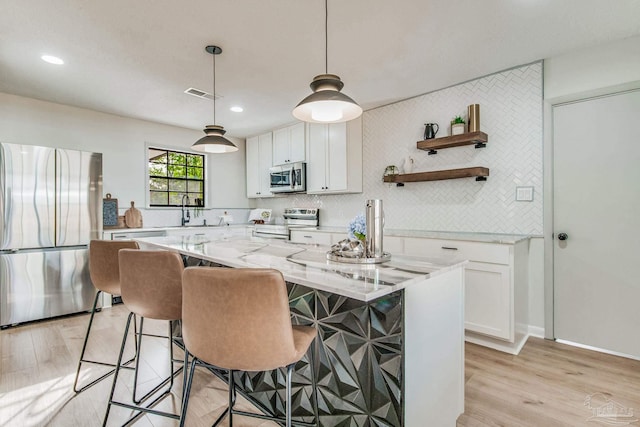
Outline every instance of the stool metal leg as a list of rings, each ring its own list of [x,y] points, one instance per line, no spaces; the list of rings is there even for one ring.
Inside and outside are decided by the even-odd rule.
[[[198,364],[198,359],[194,357],[192,359],[191,366],[188,377],[186,380],[186,386],[183,392],[183,397],[182,408],[180,418],[180,427],[184,427],[185,425],[188,405],[192,383],[195,372],[196,365]],[[189,360],[188,359],[188,353],[185,346],[185,361]],[[186,378],[186,366],[184,372]]]
[[[286,427],[291,427],[291,419],[292,415],[291,412],[292,386],[291,388],[292,373],[295,363],[288,365],[287,367],[286,390],[286,415],[285,413],[286,421]]]
[[[93,386],[114,373],[114,368],[81,388],[78,388],[78,383],[81,369],[83,363],[87,363],[111,367],[115,368],[115,364],[90,360],[84,358],[90,335],[98,301],[102,291],[98,290],[95,297],[84,341],[77,368],[76,375],[74,380],[73,389],[75,393],[80,393]],[[127,361],[125,365],[129,364],[134,361],[135,356]],[[136,346],[136,355],[137,353],[137,344]]]
[[[182,396],[182,401],[184,402],[186,395],[187,376],[189,363],[189,353],[186,347],[183,342],[184,357],[183,366],[183,375]]]
[[[144,317],[140,316],[140,329],[139,333],[135,337],[137,344],[137,348],[140,349],[136,356],[134,372],[133,396],[132,399],[134,403],[139,404],[143,400],[149,396],[148,394],[144,396],[140,399],[136,399],[136,395],[138,379],[140,356],[139,352],[141,352],[142,344]]]
[[[229,427],[233,427],[233,407],[235,403],[235,382],[233,376],[233,370],[229,370],[228,392],[229,406],[228,411],[229,421],[228,423]]]
[[[122,359],[126,345],[127,338],[131,324],[132,317],[135,323],[135,313],[130,313],[127,320],[124,333],[117,364],[115,370],[113,382],[103,423],[103,427],[105,427],[107,423],[112,404],[139,412],[123,424],[128,425],[144,413],[167,417],[175,419],[180,419],[179,415],[152,409],[158,402],[169,393],[165,392],[157,397],[145,407],[132,405],[114,400],[114,395],[119,373],[121,368],[135,369],[122,364]],[[182,367],[177,372],[172,372],[171,379],[183,369]],[[170,379],[166,379],[160,386],[164,385]],[[159,386],[150,393],[151,394],[160,387]],[[139,359],[139,351],[137,355]]]
[[[106,426],[111,406],[113,401],[113,397],[115,390],[122,359],[124,353],[126,342],[131,320],[134,315],[132,312],[128,316],[126,325],[118,358],[114,374],[113,384],[111,390],[109,397],[108,404],[103,422],[103,427]]]
[[[229,386],[228,393],[228,406],[226,410],[219,415],[213,425],[215,427],[221,423],[229,415],[228,427],[233,427],[233,414],[273,421],[279,424],[287,427],[291,427],[293,424],[308,427],[318,427],[318,419],[316,415],[316,423],[310,423],[299,421],[292,421],[292,414],[291,406],[292,396],[292,374],[296,364],[287,365],[286,390],[286,399],[285,406],[286,410],[285,419],[267,415],[248,412],[234,409],[237,394],[235,382],[233,379],[233,371],[229,371],[228,376],[228,382]],[[200,360],[193,356],[191,362],[191,366],[186,384],[182,405],[182,411],[180,417],[180,427],[186,426],[186,417],[192,384],[194,374],[196,365],[201,365],[210,368],[219,369],[214,366]],[[317,399],[317,395],[313,394],[313,397]],[[318,405],[315,402],[314,406]]]
[[[174,376],[185,368],[181,367],[177,372],[174,371],[173,348],[173,334],[172,321],[169,321],[168,335],[167,337],[169,341],[169,363],[170,373],[168,377],[163,380],[155,387],[140,398],[137,397],[137,390],[139,366],[140,357],[136,357],[136,361],[134,375],[133,395],[132,399],[135,404],[139,404],[145,401],[168,383],[170,385],[162,392],[161,396],[168,394],[172,389],[174,381]],[[144,318],[140,316],[140,332],[137,338],[137,348],[141,349],[142,345],[143,329],[143,324]],[[152,336],[159,337],[159,336],[152,335]]]
[[[95,313],[98,300],[102,292],[98,290],[96,293],[93,305],[91,312],[90,318],[81,353],[74,382],[73,388],[74,392],[79,393],[90,387],[105,378],[110,375],[114,371],[111,371],[87,385],[78,390],[77,385],[79,377],[82,363],[85,361],[84,356],[88,342],[89,337]]]

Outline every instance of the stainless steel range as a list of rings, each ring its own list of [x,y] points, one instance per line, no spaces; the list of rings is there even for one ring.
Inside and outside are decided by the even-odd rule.
[[[319,224],[319,208],[286,208],[283,215],[284,219],[284,225],[264,224],[256,224],[253,235],[259,237],[285,239],[289,239],[290,235],[290,229],[294,228],[315,227]]]

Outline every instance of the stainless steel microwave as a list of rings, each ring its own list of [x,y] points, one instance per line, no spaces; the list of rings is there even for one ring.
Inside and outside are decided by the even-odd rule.
[[[306,192],[306,163],[300,162],[295,163],[291,163],[270,168],[270,191],[273,193],[289,193]]]

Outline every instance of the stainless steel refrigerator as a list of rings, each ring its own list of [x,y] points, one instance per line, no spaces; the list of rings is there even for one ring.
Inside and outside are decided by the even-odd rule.
[[[35,146],[0,143],[0,327],[82,311],[91,309],[95,292],[88,272],[88,242],[101,237],[102,227],[102,154]]]

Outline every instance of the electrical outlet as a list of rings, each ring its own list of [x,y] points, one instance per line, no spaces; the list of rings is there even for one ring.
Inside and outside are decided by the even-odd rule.
[[[525,187],[516,187],[516,201],[533,201],[534,193],[534,187],[532,186],[527,186]]]

